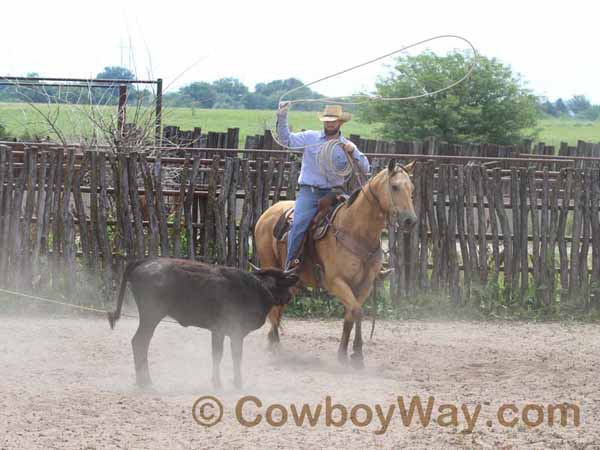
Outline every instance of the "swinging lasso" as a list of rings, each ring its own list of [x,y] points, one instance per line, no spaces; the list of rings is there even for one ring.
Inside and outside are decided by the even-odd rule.
[[[383,101],[388,102],[414,100],[432,96],[450,89],[465,81],[473,72],[477,59],[478,53],[472,43],[466,38],[456,35],[439,35],[414,43],[378,57],[302,85],[287,91],[279,98],[279,106],[284,102],[290,106],[297,103],[334,103],[344,105],[359,105],[376,101]],[[288,96],[298,90],[344,74],[381,60],[422,44],[441,39],[458,39],[466,43],[472,50],[474,56],[464,76],[444,87],[433,91],[417,95],[402,97],[385,97],[377,95],[360,94],[338,97],[330,97],[315,99],[309,99],[283,100]],[[299,147],[290,147],[281,142],[274,126],[273,138],[281,147],[291,150],[300,150],[312,146],[322,145],[322,150],[318,153],[317,158],[320,167],[326,172],[333,175],[346,178],[353,173],[353,166],[352,161],[342,169],[336,169],[333,158],[335,145],[341,144],[340,140],[331,140],[323,144],[315,144]],[[359,179],[361,186],[363,182]]]

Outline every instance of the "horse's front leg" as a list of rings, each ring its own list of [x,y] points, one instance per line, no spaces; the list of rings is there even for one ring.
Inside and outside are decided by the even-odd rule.
[[[355,323],[360,331],[360,321],[362,317],[362,311],[361,307],[348,284],[342,278],[335,278],[329,291],[339,299],[345,307],[344,323],[342,336],[338,352],[338,359],[342,362],[347,362],[347,349],[349,342],[350,333]],[[360,341],[360,346],[361,350],[357,356],[358,359],[362,360],[362,335]],[[356,339],[353,348],[356,354]]]
[[[355,368],[360,369],[364,368],[363,344],[362,333],[362,315],[361,315],[355,319],[355,332],[353,346],[353,353],[351,356],[352,363]],[[362,306],[371,293],[374,281],[376,276],[379,272],[379,267],[374,270],[368,275],[366,282],[359,287],[356,297],[358,304]]]
[[[364,368],[363,344],[362,335],[362,318],[357,318],[355,321],[355,333],[353,345],[353,353],[351,357],[352,364],[355,368],[360,369]]]
[[[349,342],[350,334],[353,327],[354,321],[344,319],[343,326],[343,330],[338,351],[338,360],[343,364],[347,363],[347,350]]]

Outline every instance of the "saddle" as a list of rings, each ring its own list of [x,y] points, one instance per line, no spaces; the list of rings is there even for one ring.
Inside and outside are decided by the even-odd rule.
[[[295,258],[301,259],[308,237],[313,241],[317,241],[323,238],[326,234],[337,213],[347,200],[348,195],[331,192],[319,200],[318,211],[312,220],[303,242]],[[282,242],[286,242],[287,238],[293,219],[294,208],[293,207],[284,211],[279,218],[273,230],[273,235],[276,240]]]
[[[312,253],[316,256],[315,242],[325,237],[331,227],[337,241],[348,251],[360,259],[364,267],[370,267],[377,258],[383,258],[380,238],[376,246],[362,238],[351,234],[342,228],[335,227],[333,223],[336,216],[342,207],[346,205],[352,205],[362,190],[361,188],[356,190],[349,196],[333,192],[324,197],[319,201],[318,210],[309,227],[297,252],[291,259],[294,263],[291,270],[296,270],[303,265],[305,253]],[[273,236],[279,242],[286,242],[293,219],[293,207],[282,212],[273,230]],[[324,287],[324,268],[318,257],[312,268],[316,283],[316,291],[318,297],[320,289]],[[366,279],[366,273],[358,286],[362,286]]]

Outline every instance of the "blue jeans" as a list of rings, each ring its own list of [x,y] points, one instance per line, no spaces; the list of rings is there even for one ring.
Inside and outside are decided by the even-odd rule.
[[[332,190],[328,188],[322,189],[312,188],[304,185],[300,187],[298,195],[295,202],[292,225],[287,237],[287,256],[285,269],[288,269],[291,261],[298,250],[314,216],[315,216],[318,210],[318,201]]]

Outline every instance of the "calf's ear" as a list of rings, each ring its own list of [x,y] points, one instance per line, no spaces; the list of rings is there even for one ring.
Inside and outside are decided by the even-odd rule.
[[[283,285],[287,287],[293,286],[298,283],[299,279],[298,275],[294,273],[286,273],[284,277],[283,277],[278,280],[278,284]]]
[[[248,264],[250,267],[252,272],[260,272],[261,270],[261,269],[253,264],[249,261]]]

